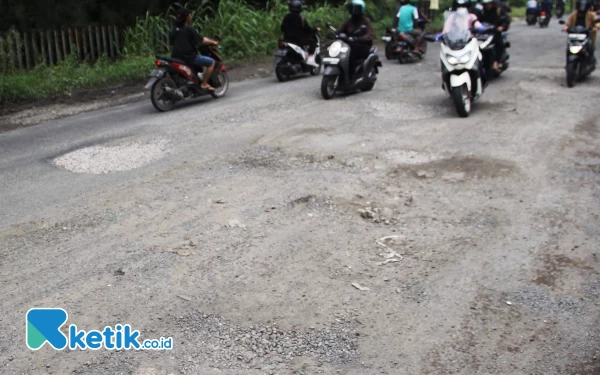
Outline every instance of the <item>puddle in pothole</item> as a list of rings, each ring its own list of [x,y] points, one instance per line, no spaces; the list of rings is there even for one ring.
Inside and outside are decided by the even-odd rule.
[[[112,146],[93,146],[80,149],[70,152],[54,159],[54,164],[59,167],[75,173],[90,174],[104,174],[127,171],[141,167],[155,160],[162,158],[166,152],[165,142],[144,144],[140,143],[130,143]]]

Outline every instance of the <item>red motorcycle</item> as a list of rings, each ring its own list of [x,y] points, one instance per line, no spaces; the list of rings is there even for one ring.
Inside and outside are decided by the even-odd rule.
[[[214,98],[219,98],[224,96],[228,90],[229,84],[226,68],[221,57],[215,47],[202,46],[200,50],[201,54],[215,59],[215,67],[208,82],[216,90],[212,91],[202,89],[200,85],[203,80],[206,73],[204,69],[198,71],[181,60],[165,57],[157,56],[155,62],[157,69],[152,71],[150,80],[144,88],[151,89],[151,101],[154,107],[160,112],[164,112],[173,109],[177,102],[187,99],[210,95]]]

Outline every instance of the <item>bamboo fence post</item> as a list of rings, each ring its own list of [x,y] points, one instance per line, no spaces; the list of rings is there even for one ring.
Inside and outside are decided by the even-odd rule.
[[[18,63],[19,69],[23,70],[23,54],[22,56],[23,51],[22,50],[21,37],[19,33],[17,33],[16,36],[16,43],[17,53]]]
[[[85,28],[82,28],[81,32],[82,36],[83,50],[84,53],[83,60],[88,60],[89,56],[88,55],[88,40],[86,36],[86,32]]]
[[[116,56],[115,55],[115,49],[113,35],[114,37],[112,30],[112,26],[107,26],[107,30],[110,48],[110,52],[112,57]]]
[[[5,62],[5,54],[4,47],[5,41],[4,43],[4,39],[0,34],[0,71],[4,72],[5,71],[7,70]]]
[[[76,28],[74,29],[75,37],[77,52],[77,56],[78,60],[81,60],[81,47],[79,34],[79,30]]]
[[[95,58],[94,46],[93,29],[91,25],[88,28],[89,43],[90,51],[90,59],[93,61]]]
[[[104,52],[107,57],[109,56],[109,52],[106,33],[106,28],[103,24],[102,29],[102,38],[103,42]]]
[[[114,26],[115,43],[117,55],[118,55],[121,53],[119,37],[120,37],[119,32],[118,26]]]
[[[48,50],[49,64],[50,65],[54,65],[54,50],[52,40],[52,35],[51,31],[47,31],[46,33]]]
[[[61,56],[60,40],[58,32],[55,29],[53,33],[54,35],[54,37],[56,52],[57,61],[62,61],[63,59],[62,54]]]
[[[14,38],[10,35],[12,34],[7,34],[7,36],[6,40],[8,44],[8,52],[10,67],[12,70],[16,69],[16,60],[15,45],[14,47],[15,42]]]
[[[43,31],[40,31],[40,47],[42,54],[43,58],[43,62],[48,65],[48,61],[47,57],[46,46],[45,42],[44,33]]]
[[[29,48],[29,37],[28,33],[24,33],[24,44],[26,63],[26,68],[29,69],[32,67],[31,60],[31,56]]]
[[[63,27],[61,30],[62,41],[63,53],[65,60],[68,58],[68,53],[66,37],[65,33],[66,33],[65,29]]]
[[[101,43],[100,30],[98,26],[95,27],[96,31],[96,35],[97,53],[97,57],[100,58],[102,54],[102,48]]]
[[[75,54],[74,53],[73,48],[75,41],[73,35],[72,29],[70,27],[68,30],[68,34],[69,46],[68,44],[69,50],[69,55]]]
[[[31,37],[32,44],[33,60],[33,66],[36,66],[39,61],[40,56],[39,53],[38,47],[37,45],[36,34],[35,30],[32,30]]]

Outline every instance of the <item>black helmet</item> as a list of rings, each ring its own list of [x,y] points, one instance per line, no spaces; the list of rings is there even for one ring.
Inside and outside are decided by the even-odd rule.
[[[300,13],[302,10],[302,2],[299,0],[291,0],[289,3],[289,9],[291,12],[295,12]]]
[[[175,24],[179,27],[183,27],[188,17],[191,13],[188,9],[184,8],[179,8],[176,13]]]
[[[576,8],[578,12],[584,13],[588,12],[591,6],[591,1],[589,0],[577,0],[576,4]]]

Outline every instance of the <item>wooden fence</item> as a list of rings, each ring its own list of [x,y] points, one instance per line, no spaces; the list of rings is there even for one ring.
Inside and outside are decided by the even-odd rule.
[[[0,73],[6,72],[18,69],[27,69],[32,68],[39,64],[44,64],[50,66],[55,65],[71,55],[75,55],[79,60],[94,61],[102,56],[115,57],[121,53],[124,42],[124,31],[116,26],[100,26],[80,28],[64,28],[57,30],[18,32],[14,29],[0,35]]]

